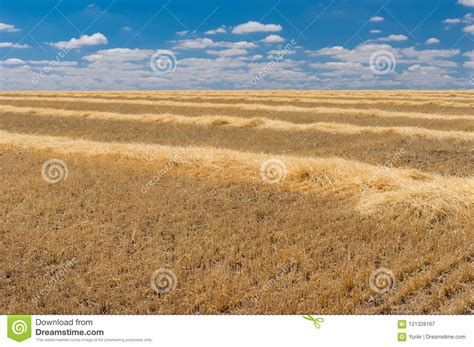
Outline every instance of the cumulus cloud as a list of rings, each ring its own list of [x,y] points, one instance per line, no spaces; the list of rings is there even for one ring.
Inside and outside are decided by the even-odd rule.
[[[417,57],[421,59],[444,58],[450,58],[455,56],[459,54],[460,50],[459,49],[437,50],[417,50],[413,47],[409,47],[409,48],[402,49],[401,51],[405,56],[410,57]]]
[[[78,48],[85,46],[91,46],[104,44],[108,43],[107,39],[102,33],[96,33],[90,36],[86,35],[82,35],[79,39],[73,38],[68,41],[50,42],[49,44],[57,48],[62,49],[67,47]]]
[[[467,13],[461,18],[449,18],[442,21],[442,23],[449,25],[454,24],[459,24],[461,23],[466,24],[473,23],[474,21],[474,17],[472,13]]]
[[[225,27],[223,26],[221,26],[218,28],[206,31],[205,34],[208,35],[225,34],[227,31]]]
[[[78,65],[77,62],[73,61],[65,61],[47,60],[30,60],[29,59],[28,64],[40,66],[50,65],[51,64],[55,66],[76,66]]]
[[[263,59],[263,56],[259,54],[255,55],[251,57],[248,57],[248,60],[254,61]]]
[[[248,49],[255,48],[258,46],[257,45],[251,42],[243,41],[239,41],[237,42],[218,42],[217,41],[216,46],[219,46],[233,48],[237,48]]]
[[[187,30],[183,30],[185,31],[179,31],[175,33],[179,36],[185,36],[190,32]]]
[[[22,30],[18,28],[17,28],[13,25],[4,23],[0,23],[0,31],[11,32],[9,33],[18,32]]]
[[[459,65],[450,59],[460,54],[460,50],[456,49],[444,50],[418,50],[413,47],[403,48],[395,48],[388,44],[374,43],[367,43],[367,42],[357,46],[351,50],[340,46],[328,47],[316,51],[306,52],[313,57],[318,57],[329,58],[345,64],[334,64],[335,62],[325,63],[325,65],[313,65],[315,64],[324,64],[324,63],[313,63],[312,67],[339,70],[350,67],[355,69],[359,66],[354,64],[360,64],[367,66],[372,55],[382,52],[392,55],[397,65],[402,66],[403,64],[420,65],[428,65],[439,68],[450,69],[457,67]]]
[[[384,18],[380,16],[374,16],[370,18],[369,21],[372,22],[380,22],[384,21]]]
[[[370,30],[369,33],[373,34],[377,34],[382,33],[382,31],[377,29],[372,29],[374,30]]]
[[[472,34],[473,32],[474,34],[474,25],[470,25],[463,28],[463,30],[464,32]]]
[[[435,38],[436,37],[432,37],[428,39],[427,39],[425,43],[429,45],[434,44],[440,43],[439,39]]]
[[[339,72],[344,71],[348,72],[352,74],[358,73],[358,69],[359,70],[363,68],[363,66],[361,63],[349,62],[328,62],[324,63],[313,63],[309,65],[312,67],[318,69],[325,69],[338,70]]]
[[[190,39],[182,40],[178,41],[178,43],[175,47],[175,48],[182,49],[200,49],[204,48],[211,47],[215,44],[213,40],[208,38],[198,38],[194,39]]]
[[[284,49],[280,50],[271,50],[268,52],[267,53],[268,56],[271,57],[275,55],[278,56],[293,55],[297,52],[295,50],[287,49]]]
[[[30,48],[32,47],[26,44],[21,44],[9,42],[0,42],[0,48],[16,48],[21,49]]]
[[[249,21],[249,22],[242,24],[238,25],[232,29],[232,33],[235,34],[244,34],[258,32],[277,32],[282,31],[282,26],[278,24],[264,24],[254,21]]]
[[[401,50],[400,53],[403,58],[408,62],[413,62],[425,64],[432,66],[444,67],[449,68],[456,67],[458,63],[448,60],[460,54],[460,49],[436,50],[437,49],[429,50],[417,50],[413,47],[409,47]]]
[[[442,23],[447,24],[456,24],[461,23],[461,19],[459,18],[450,18],[443,20]]]
[[[265,37],[265,38],[261,40],[261,42],[268,43],[280,43],[285,41],[281,36],[272,34],[274,35],[269,35]]]
[[[217,50],[207,50],[206,53],[211,55],[215,55],[223,57],[235,56],[242,55],[246,55],[248,50],[236,48],[229,48],[231,49]]]
[[[132,28],[128,26],[123,26],[121,29],[121,31],[126,32],[128,32],[132,30]]]
[[[474,49],[473,51],[467,52],[462,55],[465,56],[471,59],[472,60],[474,60]]]
[[[368,64],[370,58],[374,53],[387,51],[391,53],[397,61],[400,58],[399,49],[395,48],[387,44],[364,43],[357,46],[352,50],[344,48],[340,46],[330,47],[322,49],[312,53],[313,56],[327,56],[340,61],[347,62],[359,63]]]
[[[339,46],[334,46],[332,47],[326,47],[316,51],[305,51],[308,55],[315,56],[329,56],[338,55],[350,52],[350,50],[343,48],[345,47]]]
[[[467,52],[462,55],[466,57],[470,60],[464,63],[463,66],[467,68],[474,69],[474,49],[473,51]]]
[[[89,62],[103,62],[107,63],[112,62],[121,62],[141,60],[148,58],[156,51],[153,50],[145,49],[113,48],[115,49],[100,50],[93,54],[84,56],[83,59]]]
[[[257,45],[251,42],[245,41],[230,42],[228,41],[214,41],[209,38],[198,38],[194,39],[179,40],[175,48],[178,49],[193,49],[216,48],[242,49],[249,49],[258,47]]]
[[[419,64],[415,64],[407,68],[406,72],[405,70],[405,74],[406,76],[408,72],[415,72],[415,71],[422,75],[432,74],[436,74],[443,73],[443,70],[437,67],[429,66],[423,66]]]
[[[17,58],[12,58],[2,61],[0,61],[1,65],[24,65],[25,63],[26,62],[22,60]]]
[[[393,34],[386,37],[384,37],[372,40],[374,42],[396,42],[405,41],[408,39],[407,36],[400,34]]]
[[[474,0],[458,0],[458,4],[469,7],[474,7]]]

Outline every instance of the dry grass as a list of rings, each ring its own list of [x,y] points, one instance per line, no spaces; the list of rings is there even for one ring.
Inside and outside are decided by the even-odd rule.
[[[65,103],[72,102],[78,102],[90,104],[135,105],[146,105],[191,107],[234,110],[255,111],[261,110],[279,112],[319,114],[339,114],[343,113],[346,116],[367,116],[397,118],[417,118],[431,120],[439,119],[442,120],[473,120],[472,113],[466,114],[454,115],[442,113],[443,114],[432,114],[434,113],[384,111],[375,109],[370,110],[364,109],[358,109],[330,107],[304,107],[287,105],[283,106],[278,106],[259,104],[255,104],[237,103],[239,104],[193,102],[161,100],[126,100],[119,98],[112,99],[100,98],[77,98],[63,97],[47,98],[25,96],[19,99],[15,97],[0,97],[0,101],[6,102],[20,100],[42,102],[52,101]],[[468,112],[472,112],[472,108],[464,106],[461,108],[463,114],[466,108]],[[444,105],[435,105],[439,107],[444,108]],[[342,106],[342,102],[336,105]]]
[[[472,312],[472,243],[474,224],[473,132],[453,131],[472,119],[472,114],[446,113],[469,105],[473,94],[467,91],[313,92],[279,91],[248,92],[168,92],[0,93],[0,145],[2,188],[0,233],[2,280],[0,284],[0,305],[3,313],[23,312],[44,313],[463,313]],[[150,274],[162,267],[170,267],[177,276],[177,287],[166,294],[156,294],[150,287]],[[68,168],[68,179],[49,185],[41,176],[41,165],[50,158],[64,159]],[[369,286],[371,272],[380,267],[392,270],[396,287],[380,295]],[[167,105],[181,110],[214,109],[222,114],[161,113],[145,112],[140,106]],[[285,169],[281,180],[271,185],[260,170],[267,160],[277,160]],[[340,121],[362,114],[375,116],[362,125],[314,120],[322,111]],[[252,115],[249,111],[293,113],[287,121]],[[463,174],[455,176],[450,170],[452,157]],[[376,119],[393,119],[397,124],[381,127]],[[328,104],[323,108],[301,107],[303,102]],[[74,257],[78,262],[68,271],[60,271]],[[448,120],[441,130],[429,129],[437,122]],[[227,102],[197,103],[198,98],[209,101],[223,99]],[[351,108],[338,107],[337,98],[351,102],[339,102]],[[368,104],[388,110],[367,110]],[[366,97],[375,102],[356,103]],[[285,107],[269,103],[289,102]],[[401,103],[412,109],[400,111]],[[433,158],[445,158],[434,165]],[[304,123],[297,118],[306,115]]]
[[[76,154],[91,155],[102,155],[156,161],[164,163],[171,161],[173,157],[179,156],[179,164],[191,169],[198,168],[211,174],[224,175],[236,180],[249,179],[254,182],[261,180],[256,174],[265,160],[276,159],[281,160],[287,168],[287,176],[281,184],[289,189],[296,187],[301,190],[311,189],[315,185],[322,186],[326,189],[336,191],[364,192],[363,200],[359,204],[360,212],[372,214],[380,212],[407,217],[413,215],[418,218],[437,219],[449,215],[464,213],[471,215],[474,202],[474,179],[429,175],[418,171],[378,167],[337,158],[331,159],[303,158],[272,155],[262,155],[210,148],[182,148],[154,145],[111,143],[103,143],[84,140],[71,140],[67,138],[17,134],[0,131],[0,144],[28,149],[45,150],[67,155]]]
[[[214,94],[209,94],[199,95],[195,93],[183,93],[179,95],[172,93],[149,94],[125,92],[106,92],[94,93],[84,92],[54,93],[43,93],[29,93],[28,96],[43,97],[62,97],[93,98],[122,99],[133,100],[168,100],[191,101],[201,102],[205,100],[214,102],[251,101],[258,101],[259,103],[272,102],[279,102],[316,104],[320,102],[332,102],[337,101],[337,105],[343,104],[354,105],[397,105],[408,106],[412,105],[417,106],[430,105],[445,106],[457,106],[462,107],[474,105],[473,99],[468,97],[445,96],[415,96],[411,97],[391,96],[378,96],[370,95],[370,100],[367,100],[367,95],[353,96],[348,96],[341,100],[340,95],[317,95],[298,97],[286,97],[261,94],[257,96],[236,95]],[[0,93],[0,96],[14,97],[15,93]],[[467,95],[459,94],[463,96]]]
[[[293,123],[309,123],[320,122],[343,123],[364,126],[406,126],[449,131],[455,130],[466,131],[474,131],[474,117],[467,115],[460,115],[461,119],[457,119],[458,115],[451,115],[442,108],[436,107],[426,107],[421,109],[422,117],[411,117],[414,113],[412,109],[407,113],[398,111],[390,117],[381,117],[381,110],[347,109],[342,109],[326,108],[322,111],[305,107],[296,107],[303,112],[295,111],[287,112],[284,107],[279,106],[278,110],[264,108],[250,111],[236,107],[216,107],[211,103],[205,103],[211,107],[205,107],[203,103],[190,102],[186,103],[173,102],[169,105],[165,102],[150,102],[146,103],[131,101],[127,103],[115,102],[111,100],[107,103],[100,103],[92,101],[84,102],[79,98],[66,98],[67,101],[62,101],[58,98],[38,98],[34,99],[12,98],[5,100],[0,100],[0,104],[5,106],[34,107],[88,111],[115,112],[129,114],[151,113],[156,114],[179,114],[191,117],[200,116],[229,116],[245,118],[267,118],[285,121]],[[437,116],[447,116],[448,118],[436,117],[432,119],[424,119],[422,115],[431,117],[433,114]],[[449,119],[449,116],[454,116],[456,119]],[[236,104],[225,104],[232,106]]]
[[[260,117],[258,118],[249,118],[226,116],[202,116],[190,117],[173,114],[128,114],[109,112],[94,111],[94,112],[34,107],[19,107],[4,105],[0,107],[0,114],[11,113],[22,114],[26,113],[45,116],[53,115],[64,117],[74,117],[107,120],[121,120],[156,123],[169,123],[202,126],[224,126],[240,128],[248,128],[267,129],[283,131],[304,131],[323,132],[339,134],[362,134],[366,133],[395,134],[406,136],[424,137],[436,139],[452,139],[464,141],[474,141],[474,133],[457,131],[443,131],[426,129],[415,127],[389,127],[359,126],[348,124],[344,124],[324,122],[310,123],[301,124],[275,120]]]

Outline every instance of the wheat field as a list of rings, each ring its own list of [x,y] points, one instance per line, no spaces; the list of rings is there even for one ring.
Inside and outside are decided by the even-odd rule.
[[[93,314],[165,313],[170,314],[301,314],[311,312],[326,314],[465,314],[473,311],[474,151],[474,91],[194,91],[0,92],[1,205],[0,304],[4,313]]]

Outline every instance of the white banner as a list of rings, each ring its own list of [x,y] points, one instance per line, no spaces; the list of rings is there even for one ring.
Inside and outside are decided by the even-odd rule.
[[[335,345],[394,346],[401,345],[452,346],[473,346],[473,316],[370,316],[310,315],[306,316],[294,315],[244,316],[152,315],[92,316],[70,315],[61,316],[45,315],[13,315],[0,317],[0,346],[16,346],[19,341],[25,346],[76,346],[86,343],[91,346],[103,346],[128,345],[139,346],[189,346],[193,345],[218,346],[294,346],[303,345],[324,346]]]

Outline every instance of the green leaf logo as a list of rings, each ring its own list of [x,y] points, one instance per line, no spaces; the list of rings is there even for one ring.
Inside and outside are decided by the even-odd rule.
[[[32,323],[31,325],[32,320],[31,315],[9,315],[7,319],[8,326],[7,331],[7,335],[9,338],[18,342],[21,342],[31,337],[32,327]]]
[[[324,321],[325,320],[321,317],[319,317],[315,318],[310,315],[307,315],[302,317],[307,320],[312,321],[315,328],[320,329],[321,325]]]

